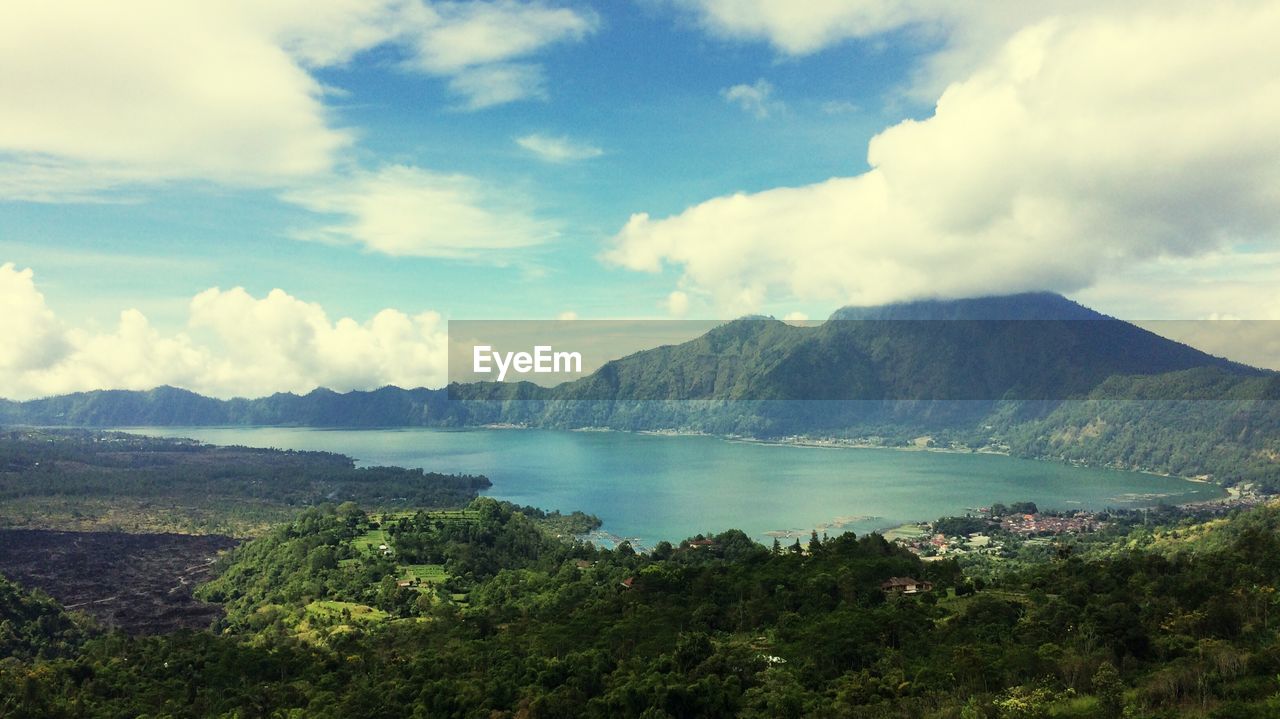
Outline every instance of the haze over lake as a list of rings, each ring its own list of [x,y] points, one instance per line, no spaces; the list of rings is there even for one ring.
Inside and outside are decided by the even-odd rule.
[[[1134,507],[1216,498],[1225,493],[1215,485],[1133,472],[1087,468],[994,455],[850,448],[820,448],[732,441],[708,436],[661,436],[614,432],[580,432],[549,430],[437,429],[347,430],[266,427],[254,428],[162,427],[129,430],[158,436],[187,437],[214,444],[339,452],[356,458],[360,465],[395,465],[441,472],[483,474],[494,482],[487,495],[520,504],[565,511],[581,510],[600,516],[608,534],[638,539],[645,547],[665,538],[674,542],[697,533],[739,528],[763,542],[771,541],[770,532],[791,530],[806,537],[812,528],[864,533],[912,521],[930,520],[998,502],[1034,501],[1043,509]]]

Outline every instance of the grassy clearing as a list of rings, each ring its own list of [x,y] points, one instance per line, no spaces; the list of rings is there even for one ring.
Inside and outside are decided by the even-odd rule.
[[[381,545],[392,546],[389,534],[383,529],[373,529],[360,536],[352,540],[352,546],[359,552],[374,553],[378,552]]]
[[[452,524],[476,524],[479,520],[479,514],[476,510],[460,509],[453,509],[449,510],[434,510],[427,513],[432,520],[442,522],[447,525]]]
[[[366,605],[350,602],[326,600],[318,600],[312,602],[305,607],[307,617],[325,621],[337,621],[354,623],[369,622],[379,622],[387,619],[390,615],[386,612]]]
[[[938,594],[938,606],[945,609],[954,616],[962,613],[979,596],[999,599],[1022,604],[1029,604],[1031,600],[1028,595],[1024,593],[993,589],[987,589],[965,596],[957,596],[953,589],[948,589],[945,594]]]
[[[404,580],[417,581],[423,584],[436,584],[444,582],[448,576],[443,565],[435,564],[419,564],[415,565],[399,565],[400,579]]]
[[[927,529],[916,523],[909,523],[884,531],[883,536],[886,540],[891,542],[897,539],[917,539],[928,535]]]
[[[383,513],[379,514],[380,522],[384,525],[403,519],[412,518],[424,511],[430,519],[441,521],[446,524],[457,523],[476,523],[479,519],[479,512],[468,509],[442,509],[440,510],[411,510]]]

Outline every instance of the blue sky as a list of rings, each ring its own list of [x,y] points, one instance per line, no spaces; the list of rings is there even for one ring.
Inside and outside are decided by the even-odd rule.
[[[808,183],[864,170],[866,142],[874,132],[909,112],[926,113],[929,107],[902,99],[901,90],[928,40],[847,42],[808,59],[782,58],[765,43],[740,43],[708,37],[688,18],[664,8],[621,3],[591,5],[597,29],[579,40],[557,43],[536,55],[546,77],[546,95],[476,111],[461,110],[446,81],[399,68],[403,53],[391,48],[368,50],[344,65],[315,72],[317,80],[342,92],[326,99],[334,126],[354,129],[358,137],[348,161],[369,171],[393,163],[463,174],[521,196],[534,214],[555,224],[555,238],[536,247],[482,258],[395,257],[357,246],[331,246],[292,239],[293,232],[324,223],[314,213],[278,200],[278,188],[246,189],[193,182],[151,187],[125,186],[94,199],[123,199],[121,203],[7,202],[0,207],[6,232],[14,240],[5,259],[35,270],[50,303],[62,313],[110,326],[125,306],[144,308],[154,321],[182,322],[190,296],[205,288],[242,286],[257,296],[278,287],[338,314],[365,317],[385,307],[430,308],[458,317],[551,317],[566,310],[594,318],[656,314],[673,285],[672,275],[638,276],[599,263],[601,249],[634,211],[669,216],[712,196]],[[568,139],[600,149],[598,158],[557,163],[544,161],[514,141],[532,134]],[[763,80],[774,87],[767,118],[725,100],[722,90]],[[797,303],[778,304],[779,313],[801,309]]]
[[[21,397],[80,389],[177,384],[220,395],[439,382],[443,322],[450,318],[732,317],[749,312],[820,319],[841,305],[1049,288],[1126,318],[1280,317],[1276,246],[1279,150],[1266,128],[1280,116],[1276,61],[1267,39],[1280,18],[1276,2],[1241,2],[1221,10],[1183,2],[992,4],[873,0],[741,0],[441,3],[422,0],[226,3],[136,1],[128,14],[68,0],[16,11],[0,45],[0,296],[27,313],[4,331],[21,341],[0,360],[0,395]],[[353,342],[376,347],[360,354],[340,349]]]

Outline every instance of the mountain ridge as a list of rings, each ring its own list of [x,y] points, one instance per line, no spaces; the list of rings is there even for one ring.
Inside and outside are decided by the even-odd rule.
[[[1182,474],[1243,478],[1280,476],[1280,402],[1280,374],[1216,357],[1054,295],[1032,294],[954,301],[932,300],[870,308],[843,308],[819,326],[797,326],[768,318],[745,318],[726,323],[688,342],[645,350],[611,361],[586,377],[546,389],[526,382],[455,384],[440,389],[392,387],[341,393],[326,389],[223,401],[169,386],[143,391],[102,390],[0,404],[0,423],[115,427],[251,425],[371,428],[418,427],[462,428],[497,424],[568,429],[598,427],[626,430],[672,430],[773,439],[788,437],[873,438],[892,445],[924,436],[965,446],[1004,448],[1012,453]]]

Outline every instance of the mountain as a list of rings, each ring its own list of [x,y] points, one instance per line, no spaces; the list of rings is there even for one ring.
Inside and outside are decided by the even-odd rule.
[[[611,362],[587,378],[563,385],[548,394],[551,399],[664,400],[801,400],[965,400],[1082,398],[1113,376],[1150,375],[1207,367],[1232,375],[1259,376],[1263,371],[1213,356],[1122,321],[1097,313],[1058,295],[1037,293],[952,301],[928,301],[838,310],[829,321],[815,327],[794,326],[771,319],[741,319],[721,326],[690,342],[643,351]]]
[[[0,423],[56,426],[94,426],[101,427],[254,425],[384,427],[430,425],[428,406],[447,404],[445,390],[382,388],[377,390],[339,393],[321,387],[305,395],[278,393],[264,398],[219,400],[174,387],[164,386],[145,391],[100,390],[0,405]]]
[[[382,389],[339,393],[320,388],[305,395],[283,393],[256,399],[215,400],[169,386],[143,392],[99,391],[0,405],[0,422],[51,425],[128,426],[167,425],[290,425],[328,427],[465,426],[505,423],[564,428],[603,427],[627,430],[670,429],[771,438],[791,436],[873,438],[892,444],[927,435],[938,441],[1004,448],[1016,454],[1239,479],[1280,476],[1280,375],[1213,356],[1052,294],[1033,293],[961,300],[935,300],[841,309],[819,326],[796,326],[768,318],[746,318],[726,323],[689,342],[645,350],[611,361],[586,377],[548,389],[527,383],[452,384],[445,389]]]
[[[1032,292],[1005,295],[949,300],[930,299],[871,306],[848,306],[835,311],[830,319],[837,320],[1043,320],[1110,320],[1115,319],[1054,293],[1044,292]]]

